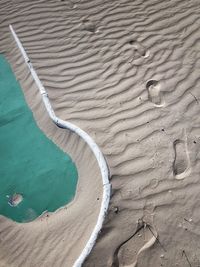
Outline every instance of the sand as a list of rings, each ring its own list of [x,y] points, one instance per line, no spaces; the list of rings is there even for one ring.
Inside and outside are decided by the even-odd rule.
[[[66,131],[56,128],[48,118],[36,88],[8,29],[8,25],[12,23],[49,95],[52,104],[57,116],[74,123],[90,134],[102,150],[109,164],[113,191],[108,215],[101,233],[93,250],[83,266],[90,267],[126,267],[135,266],[139,267],[176,266],[184,267],[200,265],[200,213],[199,209],[200,197],[200,115],[200,90],[199,68],[200,64],[200,22],[199,18],[200,4],[199,0],[166,0],[80,1],[6,1],[0,0],[0,51],[6,55],[23,89],[28,103],[40,128],[57,144],[65,151],[71,155],[79,171],[79,182],[75,200],[65,209],[29,224],[16,224],[2,217],[0,219],[0,266],[56,266],[71,266],[83,248],[96,222],[99,210],[102,192],[101,179],[97,165],[88,147],[76,136]]]

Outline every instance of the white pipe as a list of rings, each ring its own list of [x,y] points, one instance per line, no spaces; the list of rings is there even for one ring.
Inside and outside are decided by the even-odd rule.
[[[103,194],[100,211],[97,222],[87,243],[80,255],[73,265],[73,267],[80,267],[83,263],[91,251],[96,241],[98,235],[102,227],[104,219],[106,215],[108,209],[111,191],[111,186],[109,182],[109,170],[105,159],[102,153],[97,145],[91,137],[84,131],[78,127],[71,123],[58,118],[55,114],[50,102],[46,91],[32,65],[23,47],[12,26],[13,25],[9,25],[10,29],[13,36],[23,56],[25,61],[28,66],[33,78],[37,85],[42,96],[42,100],[50,117],[57,126],[60,127],[71,130],[78,135],[87,143],[94,154],[98,163],[101,172],[103,187]]]

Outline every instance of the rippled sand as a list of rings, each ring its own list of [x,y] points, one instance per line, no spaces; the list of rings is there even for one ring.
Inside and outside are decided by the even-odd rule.
[[[111,180],[113,191],[109,212],[103,229],[96,245],[84,266],[89,267],[122,267],[135,266],[139,267],[176,266],[184,267],[200,265],[200,247],[199,243],[200,225],[200,153],[200,80],[199,76],[200,56],[200,0],[188,0],[160,1],[156,0],[82,1],[6,1],[0,0],[0,51],[5,53],[22,85],[28,102],[40,127],[49,136],[62,148],[71,153],[81,173],[77,197],[68,209],[41,221],[25,225],[16,225],[0,217],[0,266],[56,266],[71,266],[83,248],[95,224],[98,214],[101,199],[97,200],[97,195],[102,196],[101,179],[94,159],[86,145],[77,137],[53,126],[46,115],[36,88],[26,68],[7,26],[12,23],[49,95],[57,116],[74,123],[89,133],[101,148],[106,157],[111,170]]]

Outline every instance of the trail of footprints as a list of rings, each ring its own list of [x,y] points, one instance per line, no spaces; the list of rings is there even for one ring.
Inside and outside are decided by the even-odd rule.
[[[114,256],[113,263],[112,267],[136,267],[137,265],[138,259],[142,252],[149,248],[157,241],[159,241],[157,232],[151,224],[145,224],[142,220],[142,222],[138,223],[138,227],[135,233],[122,243],[116,250]],[[187,145],[185,141],[178,139],[173,142],[174,156],[174,160],[172,169],[174,177],[179,180],[183,179],[189,174],[190,170],[190,163],[188,154]]]
[[[158,242],[158,235],[156,231],[152,225],[148,225],[143,222],[140,222],[136,231],[126,240],[117,248],[114,254],[112,267],[136,267],[138,260],[139,256],[147,249],[151,247],[155,242]],[[184,179],[188,175],[190,171],[190,163],[186,141],[178,139],[173,142],[174,158],[172,169],[173,175],[175,179],[180,180]],[[148,96],[148,100],[157,108],[162,107],[165,105],[164,93],[162,89],[159,81],[153,79],[146,81],[146,88]],[[137,55],[141,58],[148,58],[150,53],[142,44],[135,40],[129,40],[129,46],[132,47],[136,54],[132,61],[137,60]],[[82,26],[83,30],[93,33],[97,32],[96,25],[92,21],[88,19],[84,19],[82,22]],[[127,51],[129,51],[129,47],[127,47]]]
[[[138,259],[141,253],[150,247],[158,240],[156,231],[151,225],[147,225],[143,224],[143,225],[139,227],[137,231],[119,246],[115,251],[113,263],[112,267],[136,267],[137,265]],[[173,142],[174,158],[172,169],[174,178],[178,180],[184,179],[188,175],[190,171],[190,163],[186,141],[178,139]],[[146,84],[146,88],[148,92],[148,96],[149,100],[157,107],[161,107],[164,105],[164,101],[163,94],[160,89],[160,83],[155,80],[149,80]]]
[[[189,174],[190,168],[190,163],[188,153],[187,145],[185,141],[178,139],[173,142],[174,155],[173,170],[174,177],[179,180],[180,179],[184,179],[187,174]],[[149,80],[146,84],[146,88],[148,92],[148,96],[149,100],[150,101],[156,105],[154,106],[161,107],[164,105],[164,101],[163,94],[160,87],[160,83],[158,81],[154,80]]]
[[[135,233],[133,234],[119,246],[116,250],[114,254],[113,260],[112,267],[136,267],[137,265],[138,259],[142,252],[151,247],[158,239],[156,230],[150,225],[145,224],[144,222],[140,222],[137,229]],[[188,153],[187,149],[187,145],[185,141],[178,139],[173,142],[174,156],[174,160],[172,168],[173,174],[175,179],[180,180],[185,178],[189,172],[190,168]],[[154,107],[163,107],[165,103],[163,91],[161,90],[161,86],[159,81],[151,79],[147,81],[146,85],[146,89],[148,94],[148,100],[156,106]],[[138,42],[134,40],[130,40],[129,43],[134,49],[140,57],[146,58],[149,56],[150,52],[143,46]],[[96,25],[92,21],[88,19],[84,19],[82,22],[82,26],[83,30],[93,33],[97,31]]]

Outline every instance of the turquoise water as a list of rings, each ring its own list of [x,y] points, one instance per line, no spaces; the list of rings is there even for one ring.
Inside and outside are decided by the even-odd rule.
[[[69,156],[61,150],[50,140],[46,136],[37,126],[31,111],[27,105],[20,87],[8,63],[2,54],[0,56],[0,214],[18,222],[28,222],[33,220],[46,211],[52,212],[70,202],[74,198],[78,177],[78,173],[75,165]]]

